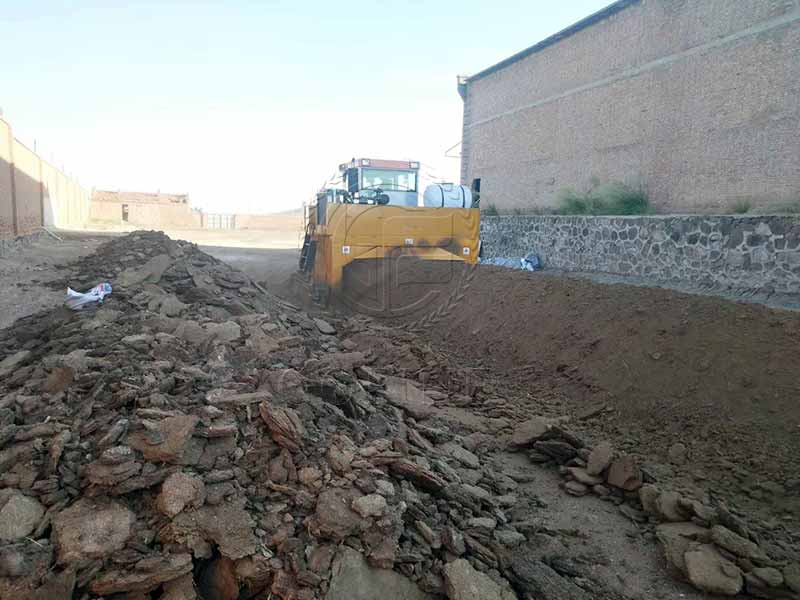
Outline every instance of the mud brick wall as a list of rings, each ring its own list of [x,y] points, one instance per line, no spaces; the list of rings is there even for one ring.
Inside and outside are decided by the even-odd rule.
[[[10,134],[10,129],[4,121],[0,120],[0,240],[6,239],[15,235],[15,209],[11,202],[12,194],[13,164],[12,160],[12,150],[13,138]]]
[[[38,156],[32,151],[19,142],[14,140],[14,171],[17,235],[30,235],[43,225],[42,200],[42,190],[39,172],[40,168]]]
[[[14,247],[15,238],[37,234],[42,226],[50,227],[79,228],[85,226],[89,213],[89,190],[81,186],[76,179],[67,175],[43,159],[35,152],[13,137],[11,126],[0,118],[0,255],[7,248]]]
[[[168,204],[153,202],[130,203],[115,201],[102,201],[93,196],[90,206],[90,220],[99,223],[125,223],[146,228],[160,227],[172,229],[202,229],[202,214],[199,210],[193,209],[187,204]],[[128,221],[123,221],[123,204],[128,207]]]
[[[636,217],[512,216],[484,217],[481,226],[483,257],[517,257],[536,252],[546,269],[617,274],[675,283],[683,282],[744,292],[800,294],[800,217],[790,216],[658,216]]]

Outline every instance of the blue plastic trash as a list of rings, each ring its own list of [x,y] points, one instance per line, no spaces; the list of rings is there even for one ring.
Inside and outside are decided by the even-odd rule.
[[[524,257],[518,258],[499,257],[484,259],[481,261],[482,263],[516,269],[531,271],[536,271],[542,268],[538,255],[532,253]]]

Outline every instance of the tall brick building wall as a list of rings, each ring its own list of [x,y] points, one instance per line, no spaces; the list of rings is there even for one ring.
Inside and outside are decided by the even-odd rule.
[[[458,86],[464,100],[461,182],[468,185],[479,177],[484,207],[488,202],[505,209],[553,206],[562,187],[585,188],[592,178],[644,183],[658,212],[728,212],[737,201],[746,199],[762,210],[800,201],[800,0],[621,0],[561,33],[467,79]]]

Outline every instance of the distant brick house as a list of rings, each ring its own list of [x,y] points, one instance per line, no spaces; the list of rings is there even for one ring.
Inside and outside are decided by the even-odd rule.
[[[160,227],[182,229],[202,228],[203,224],[202,211],[191,208],[188,195],[182,194],[169,194],[97,190],[92,194],[90,210],[90,219],[96,222],[129,224],[146,227]]]
[[[480,187],[482,201],[506,210],[553,206],[561,189],[586,187],[591,179],[643,182],[658,213],[728,212],[743,199],[765,210],[800,201],[800,0],[620,0],[563,31],[471,77],[459,77],[459,90],[464,102],[461,183]]]

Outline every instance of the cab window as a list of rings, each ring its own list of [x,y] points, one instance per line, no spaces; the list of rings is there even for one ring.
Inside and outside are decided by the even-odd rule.
[[[417,191],[417,175],[415,171],[386,170],[380,169],[363,169],[362,174],[362,189],[370,189],[379,188],[385,191]]]

